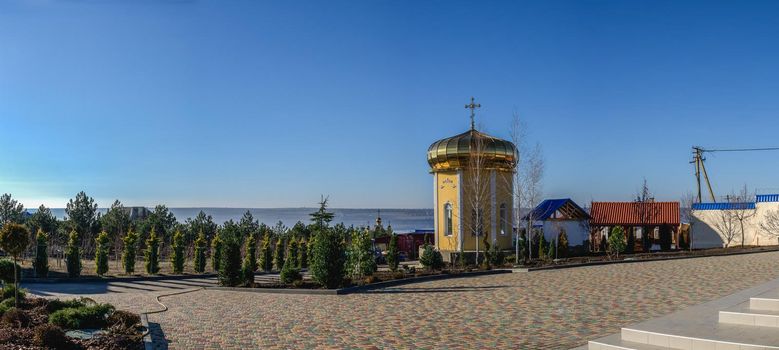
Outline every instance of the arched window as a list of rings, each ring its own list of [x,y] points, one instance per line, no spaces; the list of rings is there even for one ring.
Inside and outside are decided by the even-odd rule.
[[[500,234],[503,235],[507,234],[508,230],[507,210],[505,202],[500,205],[499,214],[499,220]]]
[[[451,203],[446,203],[444,206],[444,216],[445,220],[444,229],[444,234],[448,236],[452,235],[453,233],[453,212]]]

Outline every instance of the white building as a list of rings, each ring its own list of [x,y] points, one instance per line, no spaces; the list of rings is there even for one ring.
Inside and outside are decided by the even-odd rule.
[[[779,208],[779,194],[767,194],[763,195],[757,195],[754,202],[698,203],[693,204],[691,216],[691,233],[692,247],[696,249],[742,245],[742,234],[741,227],[743,223],[743,239],[744,245],[751,246],[779,245],[779,232],[769,232],[763,228],[769,215],[777,215]]]
[[[531,219],[534,227],[541,227],[546,241],[558,240],[559,235],[564,232],[567,236],[570,247],[584,245],[589,238],[588,222],[590,218],[588,213],[569,198],[562,199],[547,199],[542,202],[527,215],[525,216],[524,220]]]

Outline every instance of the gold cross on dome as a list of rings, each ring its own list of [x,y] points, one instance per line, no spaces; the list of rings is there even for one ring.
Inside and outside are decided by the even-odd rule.
[[[474,121],[475,115],[475,110],[476,108],[480,108],[481,106],[480,104],[476,104],[475,101],[474,97],[471,97],[471,103],[465,105],[465,108],[471,110],[470,119],[471,117],[471,129],[475,131],[475,119]]]

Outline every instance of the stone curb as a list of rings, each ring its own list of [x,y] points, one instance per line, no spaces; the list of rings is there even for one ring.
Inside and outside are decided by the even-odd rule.
[[[206,274],[174,275],[137,276],[135,277],[111,277],[103,278],[99,277],[71,278],[22,278],[20,282],[25,283],[72,283],[113,282],[128,282],[147,281],[170,280],[181,280],[201,278],[210,278],[217,277],[217,274],[213,273]]]
[[[528,272],[563,269],[571,268],[617,264],[632,263],[651,262],[688,259],[712,257],[766,253],[775,252],[779,251],[779,249],[764,249],[766,250],[746,251],[702,255],[680,256],[676,256],[653,258],[644,259],[624,260],[600,261],[572,264],[558,265],[523,268],[519,267],[510,269],[513,272]]]
[[[290,294],[325,295],[343,295],[396,286],[437,280],[459,278],[473,277],[507,273],[512,273],[511,269],[495,269],[495,270],[467,272],[455,274],[445,274],[415,277],[411,278],[378,282],[373,284],[362,286],[358,286],[336,289],[297,289],[291,288],[287,289],[283,288],[253,288],[231,287],[205,287],[206,290],[236,291],[240,292],[261,293]]]
[[[149,326],[148,316],[146,313],[142,313],[144,314],[141,314],[141,319],[142,325],[146,328],[148,333],[143,337],[144,349],[147,350],[154,350],[154,346],[151,334],[150,325]]]

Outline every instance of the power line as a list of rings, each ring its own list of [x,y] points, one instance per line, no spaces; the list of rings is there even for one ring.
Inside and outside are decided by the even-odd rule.
[[[732,149],[702,149],[702,151],[707,152],[734,152],[755,151],[774,151],[779,150],[779,147],[769,147],[767,148],[754,148]]]

